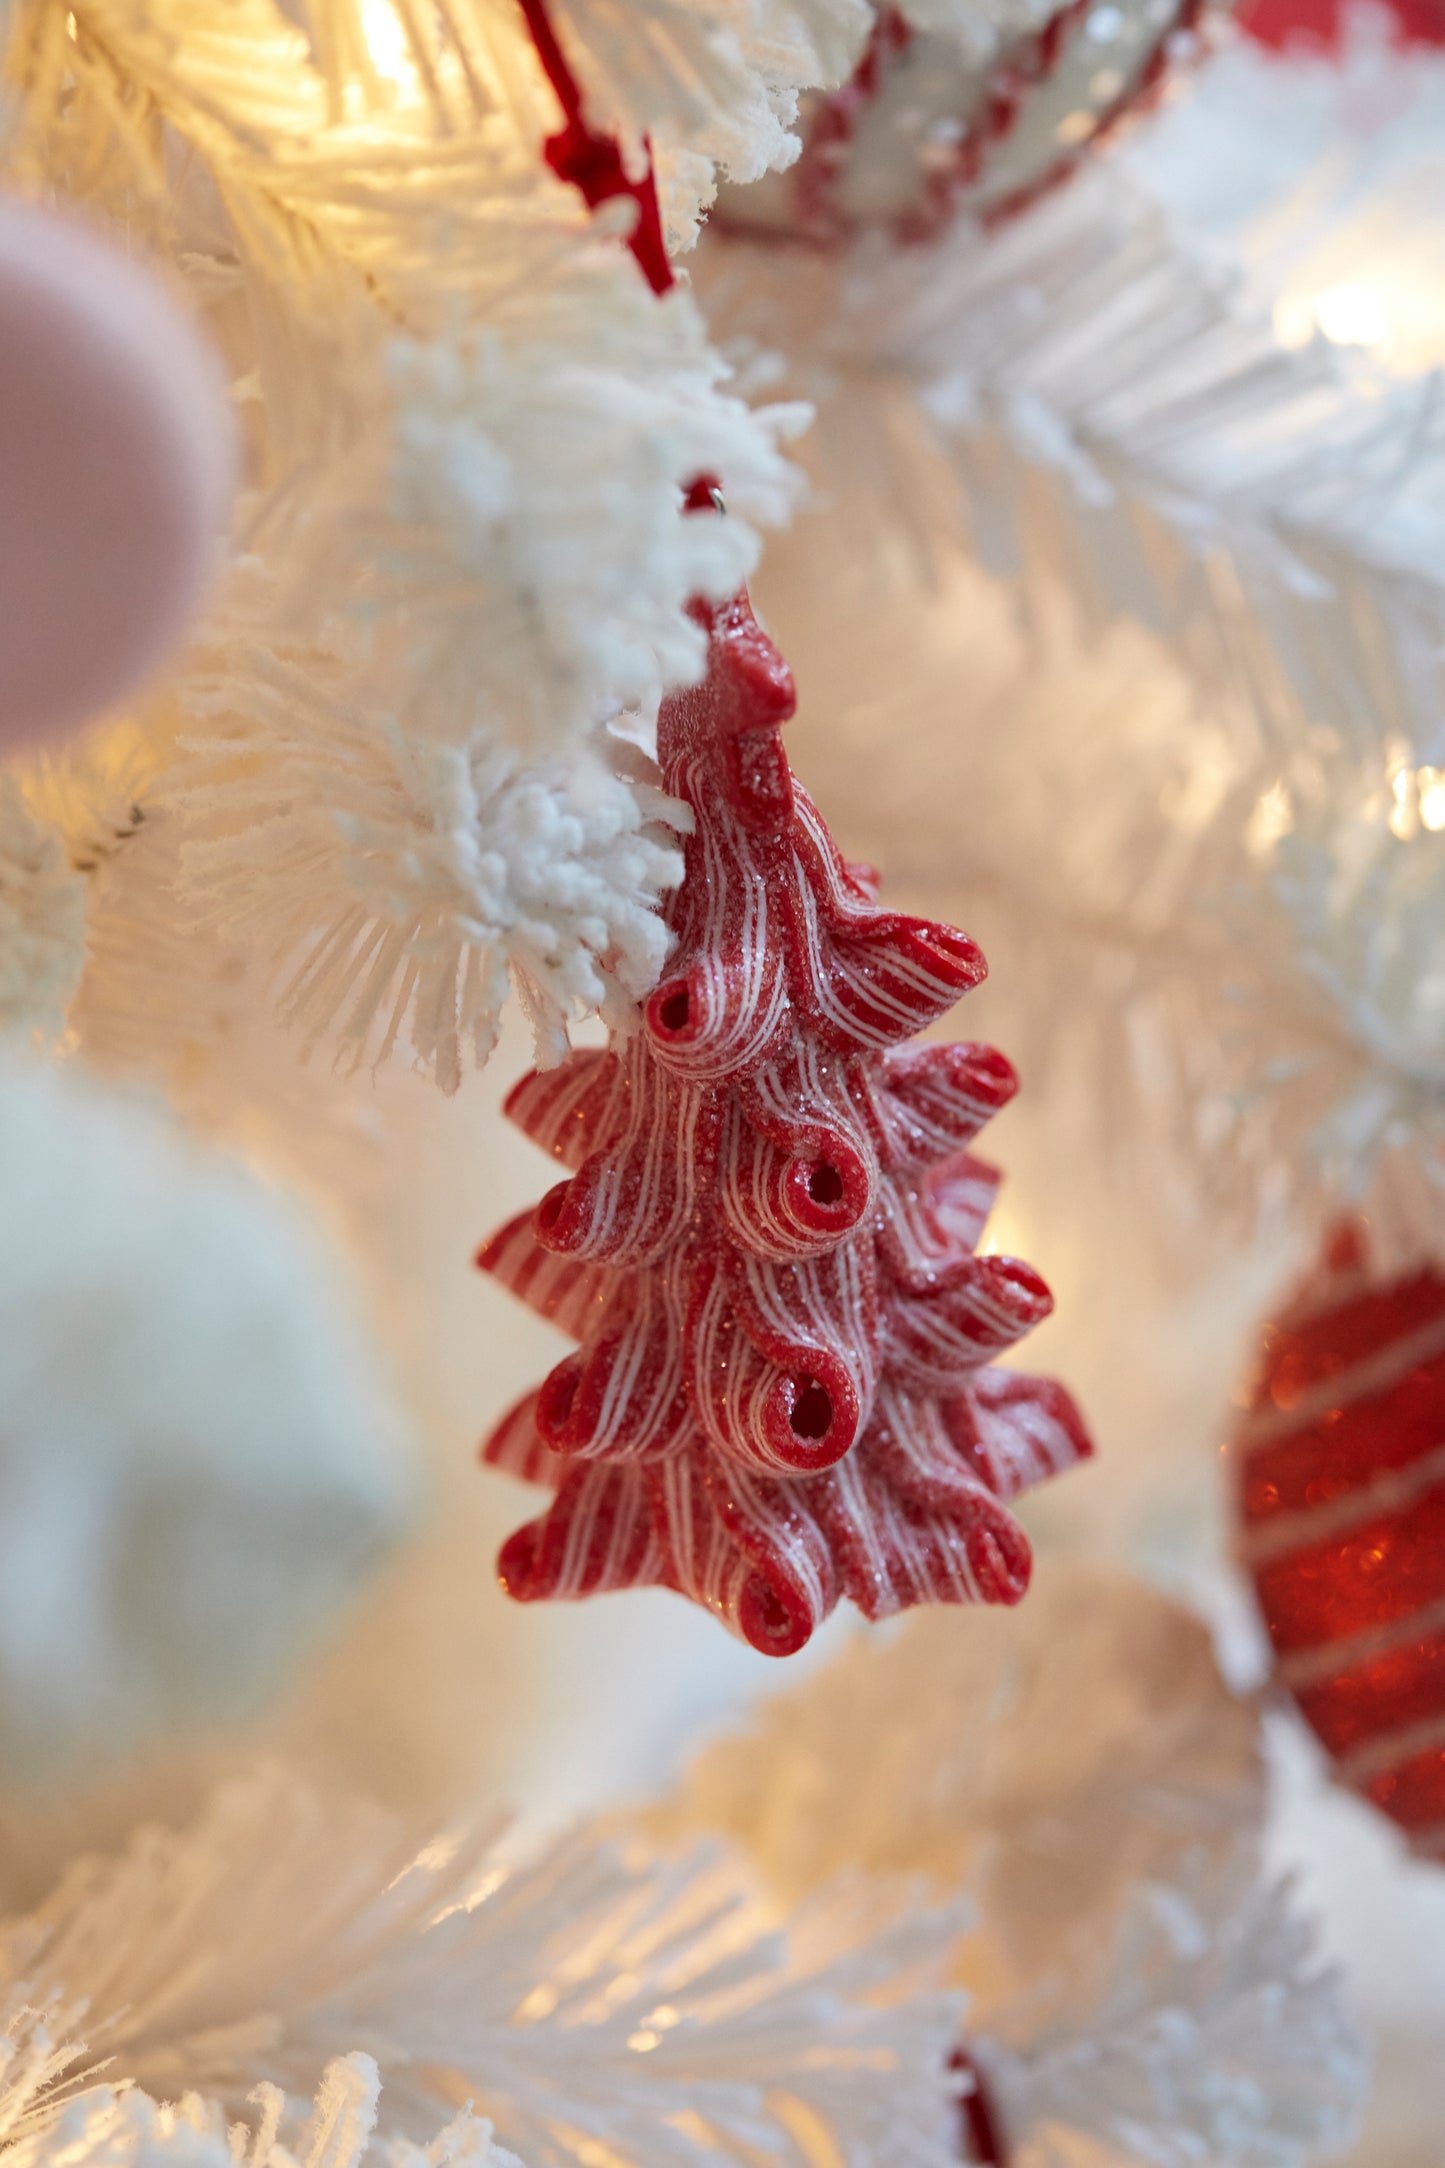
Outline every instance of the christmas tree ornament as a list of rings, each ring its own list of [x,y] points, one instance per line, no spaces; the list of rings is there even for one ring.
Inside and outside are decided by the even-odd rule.
[[[795,1653],[845,1594],[873,1619],[928,1601],[1017,1602],[1028,1582],[1029,1546],[1004,1502],[1090,1450],[1070,1399],[1057,1385],[989,1367],[1051,1308],[1043,1280],[1017,1259],[974,1253],[998,1179],[967,1147],[1016,1086],[1009,1064],[982,1045],[906,1045],[985,975],[979,950],[956,929],[879,908],[872,871],[845,863],[788,765],[778,732],[796,705],[791,673],[742,594],[723,608],[696,605],[710,637],[707,679],[663,703],[658,744],[665,789],[691,811],[684,877],[665,915],[676,944],[668,970],[626,1033],[523,1080],[507,1101],[510,1118],[574,1172],[483,1246],[480,1265],[582,1345],[496,1429],[483,1451],[492,1463],[557,1490],[551,1510],[508,1540],[499,1563],[504,1587],[522,1601],[660,1583],[690,1595],[765,1653]]]
[[[230,414],[219,367],[156,280],[74,221],[10,203],[0,210],[0,594],[0,745],[54,738],[114,706],[152,675],[182,635],[205,591],[229,510],[234,456]]]
[[[1018,212],[1065,178],[1123,119],[1144,109],[1156,97],[1172,61],[1190,51],[1203,0],[1067,0],[1051,12],[1024,5],[982,12],[918,6],[882,8],[861,61],[844,89],[805,102],[802,155],[790,170],[722,196],[718,222],[726,229],[836,246],[873,229],[905,242],[930,241],[960,214],[992,223]]]
[[[1252,1578],[1274,1654],[1274,1677],[1287,1689],[1330,1757],[1336,1777],[1395,1821],[1421,1856],[1445,1858],[1445,1275],[1428,1263],[1382,1282],[1369,1273],[1363,1230],[1350,1224],[1333,1236],[1322,1269],[1267,1333],[1246,1420],[1234,1441],[1242,1560]]]

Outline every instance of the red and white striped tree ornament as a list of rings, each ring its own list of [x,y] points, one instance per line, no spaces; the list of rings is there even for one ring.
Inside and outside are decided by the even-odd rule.
[[[1361,1231],[1349,1226],[1334,1237],[1322,1270],[1267,1333],[1248,1416],[1234,1443],[1242,1559],[1251,1575],[1274,1651],[1275,1673],[1326,1748],[1338,1779],[1397,1822],[1421,1855],[1445,1859],[1445,1272],[1428,1264],[1383,1283],[1369,1274]]]
[[[841,91],[804,101],[802,154],[791,170],[723,193],[716,221],[723,229],[833,246],[877,229],[907,243],[933,239],[959,214],[994,222],[1018,212],[1068,176],[1120,122],[1146,108],[1162,87],[1171,63],[1192,51],[1203,0],[1068,0],[1050,12],[1024,3],[990,13],[906,5],[883,8],[855,76]]]
[[[796,697],[787,667],[742,595],[718,609],[695,605],[710,637],[706,681],[664,702],[658,737],[665,788],[693,811],[684,878],[667,911],[676,944],[670,970],[627,1034],[523,1080],[507,1103],[512,1120],[574,1173],[484,1246],[478,1263],[581,1344],[500,1426],[483,1450],[489,1462],[555,1490],[549,1511],[508,1540],[499,1563],[504,1587],[523,1601],[661,1584],[704,1604],[760,1651],[794,1653],[844,1596],[874,1619],[925,1601],[1018,1601],[1029,1579],[1030,1549],[1005,1501],[1089,1452],[1074,1405],[1058,1385],[991,1367],[1051,1306],[1039,1275],[1012,1258],[974,1255],[998,1179],[966,1147],[1016,1086],[1009,1064],[983,1045],[907,1045],[985,974],[981,954],[959,931],[878,907],[872,875],[843,863],[815,807],[794,782],[778,735]]]

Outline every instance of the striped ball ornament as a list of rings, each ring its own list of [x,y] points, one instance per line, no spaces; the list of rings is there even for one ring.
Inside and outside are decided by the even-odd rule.
[[[1382,1284],[1368,1269],[1362,1236],[1353,1226],[1334,1236],[1322,1270],[1289,1311],[1269,1327],[1249,1413],[1235,1443],[1242,1557],[1252,1577],[1274,1652],[1275,1673],[1325,1747],[1339,1780],[1393,1819],[1420,1855],[1445,1860],[1445,1271],[1426,1264]]]
[[[828,247],[880,232],[906,244],[933,241],[961,215],[992,225],[1023,210],[1062,181],[1126,120],[1154,103],[1172,67],[1195,51],[1203,0],[1010,0],[997,7],[948,10],[904,0],[878,10],[873,32],[852,79],[837,92],[803,99],[800,115],[801,154],[792,168],[722,192],[712,223],[724,231]]]

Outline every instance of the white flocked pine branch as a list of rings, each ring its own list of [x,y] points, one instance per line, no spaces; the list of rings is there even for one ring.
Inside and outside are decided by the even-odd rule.
[[[35,1913],[0,1930],[0,1977],[43,2005],[83,1999],[81,2031],[95,2083],[137,2085],[158,2100],[211,2099],[226,2116],[243,2113],[258,2084],[277,2087],[290,2117],[342,2057],[372,2057],[384,2079],[378,2136],[425,2142],[445,2110],[470,2103],[533,2168],[585,2168],[601,2147],[637,2168],[690,2168],[718,2158],[804,2164],[821,2132],[850,2168],[946,2168],[954,2153],[951,2052],[961,2001],[927,1981],[960,1923],[957,1907],[923,1909],[863,1940],[830,1931],[826,1900],[781,1934],[743,1866],[715,1847],[668,1855],[584,1829],[520,1860],[486,1830],[420,1834],[373,1808],[273,1771],[225,1787],[188,1832],[140,1831],[119,1859],[79,1861]]]

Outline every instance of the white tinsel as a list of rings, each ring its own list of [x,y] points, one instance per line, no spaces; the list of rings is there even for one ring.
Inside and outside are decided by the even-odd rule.
[[[0,1995],[0,2154],[9,2161],[30,2137],[54,2124],[57,2101],[63,2096],[69,2076],[85,2054],[72,2034],[77,2013],[59,2004],[37,2008],[22,1987],[12,1985]]]
[[[182,847],[182,889],[224,936],[252,945],[278,968],[282,1013],[299,1025],[308,1048],[326,1040],[347,1068],[385,1059],[405,1025],[418,1059],[447,1091],[457,1088],[466,1056],[482,1062],[493,1045],[510,972],[534,1021],[543,1057],[558,1058],[568,1018],[599,1010],[622,1016],[659,977],[669,941],[655,904],[682,875],[674,830],[686,823],[686,810],[660,793],[651,764],[633,747],[605,733],[569,758],[528,765],[516,751],[481,736],[469,747],[411,737],[393,719],[368,715],[322,672],[244,651],[195,695],[215,721],[171,786],[192,835]]]
[[[1222,1688],[1204,1627],[1179,1607],[1105,1568],[1051,1560],[1042,1565],[1020,1613],[918,1611],[886,1641],[857,1637],[839,1659],[800,1687],[765,1702],[746,1731],[705,1750],[682,1788],[677,1824],[720,1828],[741,1839],[788,1898],[857,1867],[892,1876],[923,1872],[939,1887],[971,1890],[997,1966],[1008,1949],[1019,1963],[1046,1964],[1074,1940],[1097,1946],[1099,1925],[1137,1884],[1168,1871],[1187,1845],[1230,1843],[1261,1814],[1255,1718]]]
[[[83,966],[85,949],[85,882],[69,862],[60,837],[33,814],[15,777],[0,771],[0,1030],[48,1040],[59,1036]]]
[[[378,1810],[272,1773],[225,1788],[189,1833],[139,1832],[120,1860],[79,1862],[35,1913],[0,1930],[0,1984],[23,1979],[32,2001],[85,2002],[82,2029],[109,2082],[135,2082],[161,2098],[196,2092],[236,2113],[259,2082],[279,2087],[294,2110],[340,2054],[374,2056],[385,2077],[380,2135],[425,2139],[442,2104],[470,2101],[535,2168],[589,2167],[603,2144],[638,2168],[689,2168],[764,2151],[783,2168],[804,2168],[814,2133],[825,2133],[849,2168],[949,2168],[954,2144],[947,2059],[960,2016],[958,1996],[929,1988],[925,1978],[961,1922],[955,1908],[934,1909],[850,1947],[846,1906],[831,1938],[827,1900],[805,1910],[792,1937],[777,1934],[738,1863],[713,1852],[669,1859],[583,1831],[519,1865],[482,1832],[421,1837]]]
[[[333,1612],[401,1521],[409,1489],[397,1425],[365,1333],[335,1284],[331,1262],[290,1208],[237,1165],[192,1145],[156,1113],[69,1070],[10,1062],[0,1072],[0,1508],[0,1762],[12,1779],[112,1754],[163,1726],[216,1718],[249,1706]]]

